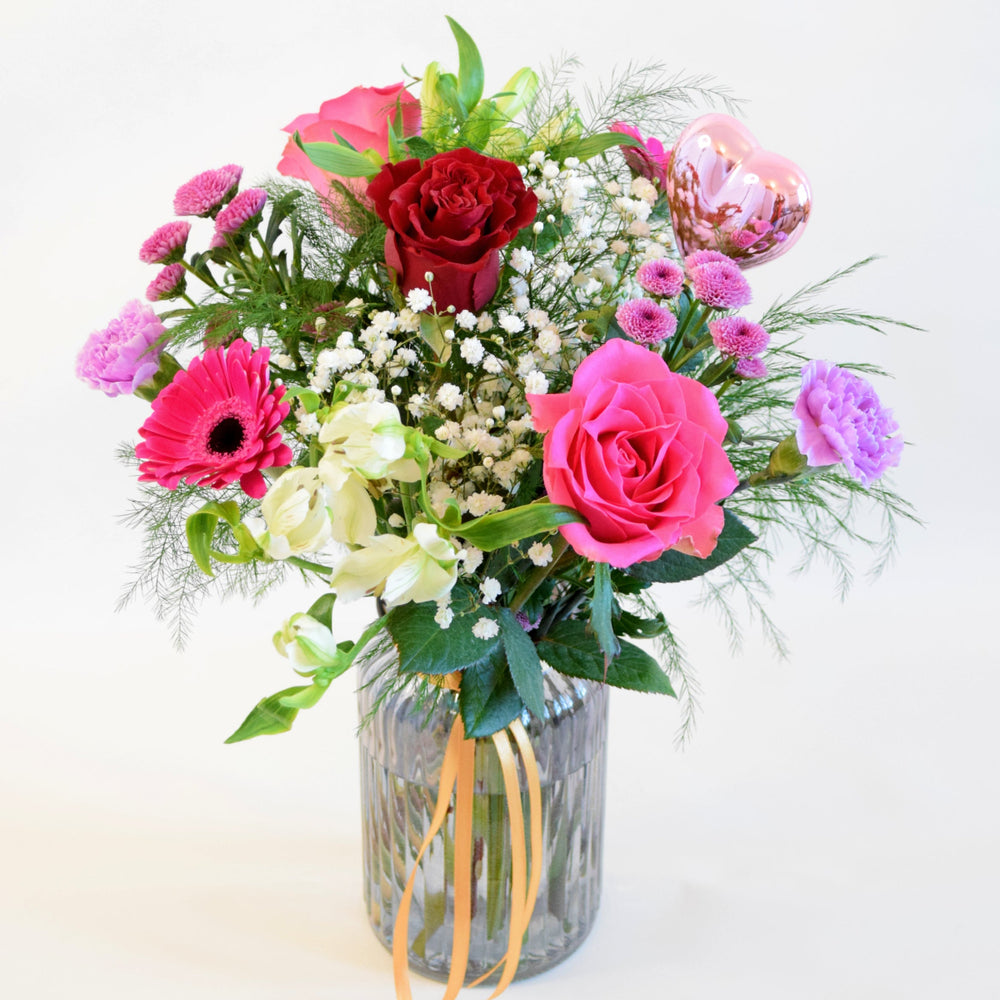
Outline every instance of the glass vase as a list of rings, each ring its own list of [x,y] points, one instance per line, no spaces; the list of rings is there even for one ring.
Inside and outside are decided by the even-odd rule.
[[[521,717],[536,756],[541,780],[543,847],[539,893],[523,943],[515,979],[527,978],[558,964],[580,945],[593,925],[600,899],[606,763],[607,689],[604,685],[544,670],[545,716],[537,719],[525,710]],[[419,682],[384,687],[393,667],[388,653],[362,663],[359,682],[361,780],[365,903],[377,938],[391,951],[398,905],[434,812],[443,757],[457,706],[457,695],[443,690],[431,705],[419,697]],[[492,969],[507,954],[511,897],[510,827],[502,774],[492,739],[479,739],[476,746],[473,821],[472,928],[466,984]],[[454,809],[424,856],[417,874],[410,916],[408,957],[410,970],[434,980],[447,981],[451,958],[454,914],[453,850]],[[527,789],[519,759],[522,799],[526,825],[529,813]]]

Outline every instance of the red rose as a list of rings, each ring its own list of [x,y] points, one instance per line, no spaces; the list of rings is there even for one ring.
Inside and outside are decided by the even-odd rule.
[[[432,156],[422,165],[416,158],[385,165],[366,190],[378,215],[388,227],[385,243],[385,262],[397,272],[398,285],[404,295],[416,287],[427,288],[426,271],[434,273],[433,292],[438,309],[480,310],[496,292],[500,266],[499,249],[507,245],[521,229],[533,221],[537,208],[537,196],[525,187],[518,167],[511,163],[464,148]]]

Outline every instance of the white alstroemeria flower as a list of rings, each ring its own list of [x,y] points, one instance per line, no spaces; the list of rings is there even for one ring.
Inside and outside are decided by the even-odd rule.
[[[322,425],[319,436],[320,442],[327,445],[327,454],[334,453],[341,456],[343,466],[370,480],[388,478],[412,482],[420,479],[419,469],[415,461],[404,457],[406,448],[405,429],[396,406],[390,402],[372,400],[367,402],[343,403],[336,405]]]
[[[394,535],[378,535],[368,545],[347,555],[334,570],[330,585],[342,600],[352,600],[372,593],[380,595],[389,607],[411,602],[440,601],[449,594],[457,578],[457,564],[459,553],[450,541],[440,536],[435,525],[424,523],[415,526],[412,534],[404,539]]]
[[[247,524],[258,543],[270,558],[280,560],[293,555],[316,552],[332,538],[330,510],[331,494],[316,468],[293,467],[281,474],[270,487],[261,503],[262,518],[249,519]]]
[[[364,544],[374,535],[377,528],[377,516],[372,498],[368,491],[367,480],[355,472],[344,456],[332,444],[327,449],[316,470],[331,493],[331,536],[338,542],[352,544]]]
[[[334,663],[338,653],[336,641],[328,627],[306,614],[300,613],[292,616],[273,637],[273,643],[278,652],[290,660],[297,670],[308,671]]]

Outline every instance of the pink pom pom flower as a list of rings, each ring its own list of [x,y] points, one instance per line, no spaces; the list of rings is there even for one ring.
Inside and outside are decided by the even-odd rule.
[[[191,227],[190,223],[183,221],[171,221],[160,227],[149,237],[145,240],[140,249],[139,256],[143,262],[153,264],[173,264],[183,257]]]
[[[723,354],[742,359],[746,359],[758,354],[767,347],[770,337],[763,327],[740,316],[728,316],[709,322],[708,327],[716,348]]]
[[[211,216],[234,194],[242,175],[242,167],[230,164],[220,168],[200,173],[180,187],[175,194],[173,204],[175,214],[205,217]]]
[[[736,264],[728,259],[724,261],[710,261],[689,268],[694,296],[706,305],[720,309],[734,309],[749,305],[752,299],[752,294],[749,284]]]
[[[231,202],[222,209],[216,218],[215,233],[209,245],[214,248],[226,245],[226,235],[235,235],[251,225],[260,215],[267,200],[267,193],[263,189],[249,188],[236,195]]]
[[[261,499],[267,490],[261,469],[289,464],[293,457],[291,449],[283,443],[279,426],[289,412],[289,404],[282,401],[284,386],[272,387],[268,375],[269,348],[263,347],[253,353],[250,344],[241,338],[227,347],[213,348],[191,362],[152,402],[153,411],[139,431],[144,440],[136,447],[141,481],[154,481],[168,489],[175,489],[181,481],[219,489],[237,480],[246,494]]]
[[[740,358],[734,368],[735,373],[739,378],[750,379],[766,378],[768,374],[768,370],[765,362],[761,359],[756,357]]]
[[[639,284],[646,292],[664,298],[671,298],[677,296],[683,288],[684,282],[684,273],[678,264],[666,258],[657,258],[643,263],[637,271],[636,278]]]
[[[616,321],[630,339],[647,346],[661,342],[672,336],[676,330],[677,321],[672,312],[649,298],[627,300],[619,305],[615,315]]]
[[[176,263],[165,266],[148,285],[145,295],[148,300],[153,302],[175,298],[181,295],[186,288],[185,271],[182,264]]]

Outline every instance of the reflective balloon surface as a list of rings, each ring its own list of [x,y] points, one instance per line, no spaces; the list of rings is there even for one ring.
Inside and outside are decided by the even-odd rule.
[[[801,170],[790,160],[761,148],[752,134],[740,122],[723,114],[709,114],[696,119],[683,131],[673,149],[668,166],[666,191],[677,245],[683,256],[701,249],[718,250],[730,256],[743,268],[770,260],[787,251],[801,235],[811,210],[810,185]]]

